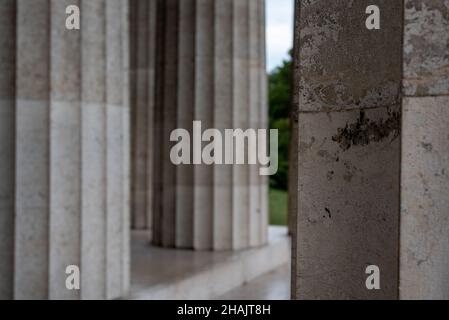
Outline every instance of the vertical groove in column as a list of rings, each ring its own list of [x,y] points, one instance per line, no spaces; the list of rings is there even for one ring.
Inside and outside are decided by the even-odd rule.
[[[178,60],[179,58],[178,71],[177,124],[177,128],[184,128],[192,134],[192,124],[195,119],[194,107],[195,101],[195,81],[191,80],[195,73],[195,56],[196,14],[195,0],[185,0],[179,2],[179,39]],[[181,248],[194,248],[194,186],[194,167],[189,165],[185,165],[176,167],[176,247]]]
[[[49,297],[65,299],[79,298],[79,291],[70,291],[65,288],[65,270],[68,265],[81,265],[80,248],[81,224],[81,139],[81,83],[82,79],[81,70],[81,33],[64,29],[66,16],[62,14],[68,5],[81,5],[81,1],[59,1],[51,0],[51,72],[50,133],[50,201],[50,236]]]
[[[162,242],[165,247],[174,247],[176,243],[176,167],[172,163],[170,157],[170,136],[172,131],[177,128],[178,100],[179,93],[177,80],[179,67],[179,15],[180,3],[176,0],[167,0],[166,11],[166,26],[165,35],[164,58],[166,59],[163,66],[165,75],[164,78],[164,88],[162,109],[163,115],[163,125],[161,145],[161,155],[163,160],[162,173],[162,184],[163,188],[162,199]]]
[[[248,123],[249,85],[249,28],[248,19],[249,1],[244,1],[234,0],[234,17],[233,21],[234,25],[233,36],[233,71],[234,69],[233,80],[234,89],[233,96],[233,129],[242,129],[244,132],[248,127]],[[249,236],[248,232],[249,226],[249,165],[234,165],[233,170],[233,249],[241,249],[249,246]]]
[[[194,113],[195,121],[201,121],[203,131],[214,127],[213,119],[214,87],[213,81],[214,77],[214,9],[215,1],[201,0],[195,0],[196,9],[195,50],[195,69],[194,80],[195,88]],[[194,167],[194,180],[193,184],[194,192],[194,248],[200,250],[212,249],[213,241],[213,223],[212,219],[213,201],[213,169],[210,165],[202,164]],[[209,143],[204,142],[202,147]]]
[[[260,117],[263,110],[260,92],[261,88],[260,83],[261,54],[259,41],[261,41],[260,34],[260,15],[259,10],[260,4],[260,0],[250,0],[248,12],[249,36],[248,47],[249,45],[249,83],[248,126],[250,129],[257,130],[260,128]],[[261,243],[260,223],[262,222],[260,202],[260,185],[261,179],[259,173],[259,166],[255,162],[249,166],[249,182],[248,186],[249,204],[249,219],[248,223],[249,245],[253,247]],[[249,153],[257,160],[257,148],[255,149],[250,149]],[[257,147],[257,143],[253,146]]]
[[[0,188],[0,300],[13,298],[13,278],[12,276],[14,264],[14,170],[15,152],[14,148],[15,130],[14,126],[15,120],[15,93],[16,69],[16,1],[12,0],[7,0],[0,3],[0,29],[2,36],[0,39],[0,68],[0,150],[2,150],[0,156],[0,179],[1,183]]]
[[[133,124],[132,147],[133,160],[132,179],[132,218],[133,229],[151,230],[152,222],[152,204],[153,148],[154,107],[155,99],[155,70],[156,4],[157,0],[132,0],[131,33],[132,41],[131,45],[133,54],[132,59],[132,120]]]
[[[16,170],[15,175],[16,193],[15,198],[16,208],[15,231],[15,271],[14,275],[15,299],[46,299],[48,295],[49,241],[49,125],[50,53],[49,49],[50,39],[50,6],[49,1],[45,0],[36,1],[31,4],[26,0],[17,1],[17,69],[16,90],[17,94],[16,111]]]
[[[133,179],[132,184],[133,192],[132,217],[133,229],[146,229],[147,225],[147,202],[146,193],[147,187],[146,183],[147,165],[147,138],[146,129],[149,125],[148,121],[148,87],[149,89],[148,76],[149,69],[148,61],[149,55],[147,50],[148,46],[148,37],[149,1],[132,1],[133,5],[133,10],[131,19],[132,27],[132,32],[134,53],[133,60],[133,77],[135,77],[133,84],[133,94],[132,98],[133,104],[133,141],[132,145],[133,149]]]
[[[106,299],[106,271],[105,267],[106,261],[106,197],[106,151],[105,147],[106,137],[105,101],[106,63],[106,37],[105,0],[84,1],[82,3],[83,14],[81,22],[83,33],[81,46],[82,54],[82,81],[81,85],[82,95],[81,111],[82,115],[81,125],[82,135],[81,144],[82,178],[81,239],[81,267],[82,273],[81,294],[83,299]]]
[[[124,80],[123,73],[123,60],[122,42],[121,17],[122,11],[121,0],[107,0],[106,5],[106,80],[106,132],[107,202],[107,224],[106,222],[107,233],[107,298],[116,298],[121,296],[122,284],[122,253],[124,202],[124,190],[122,184],[124,182],[123,159],[123,152],[126,151],[123,132],[123,118],[124,110],[123,84]]]
[[[17,127],[16,140],[17,159],[16,182],[17,187],[16,196],[17,217],[16,222],[16,251],[15,286],[15,297],[19,299],[44,299],[49,297],[49,284],[52,280],[48,275],[50,257],[47,250],[51,246],[49,240],[49,203],[49,132],[50,124],[49,120],[50,48],[50,1],[35,1],[32,5],[22,0],[19,4],[18,20],[18,34],[19,40],[18,49],[17,90],[18,94],[16,123]],[[58,271],[59,276],[54,284],[66,292],[65,285],[65,266],[61,265]],[[59,250],[66,251],[64,240],[58,239],[56,245],[60,246]],[[79,251],[75,250],[75,261],[79,256]],[[79,242],[79,238],[74,241],[76,247]],[[52,261],[56,260],[59,254],[56,254]]]
[[[156,45],[157,49],[156,58],[155,78],[156,80],[155,105],[154,122],[154,134],[153,183],[153,202],[152,206],[153,210],[153,221],[152,240],[153,244],[162,246],[162,239],[163,203],[162,199],[163,193],[163,173],[162,175],[163,165],[162,148],[163,138],[162,134],[163,128],[163,111],[165,80],[165,57],[164,50],[166,46],[166,10],[167,2],[164,0],[157,0],[157,4]]]
[[[120,297],[127,297],[130,291],[131,281],[131,205],[131,132],[130,79],[130,6],[129,1],[121,1],[121,13],[120,17],[121,25],[121,33],[122,41],[121,45],[122,53],[122,85],[123,125],[122,129],[123,135],[123,151],[122,155],[123,161],[123,180],[122,185],[123,191],[122,214],[122,238],[121,249],[122,253],[121,262],[121,288]],[[155,0],[152,0],[150,7],[150,14],[155,13],[154,8]],[[150,142],[147,149],[152,153],[152,146]],[[153,128],[151,126],[147,133],[152,139],[152,135],[149,131]],[[150,209],[147,204],[147,210],[151,213]],[[152,224],[148,222],[150,229]],[[150,176],[147,181],[151,181]],[[148,120],[151,124],[152,119]],[[155,31],[153,27],[153,35]],[[154,59],[153,55],[150,59]],[[151,205],[151,198],[149,202]],[[149,159],[150,164],[152,163]]]
[[[229,80],[233,78],[233,70],[232,66],[233,58],[233,43],[232,39],[233,27],[233,0],[222,0],[215,2],[215,23],[214,50],[215,54],[214,65],[214,124],[215,128],[222,132],[233,127],[233,111],[232,109],[233,83]],[[215,250],[227,250],[232,249],[232,208],[233,191],[232,193],[233,169],[231,165],[219,165],[214,167],[213,229],[213,246]]]

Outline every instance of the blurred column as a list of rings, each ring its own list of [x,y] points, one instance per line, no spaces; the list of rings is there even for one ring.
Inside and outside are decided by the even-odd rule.
[[[170,151],[174,143],[170,143],[170,134],[174,129],[181,128],[188,130],[193,140],[192,129],[193,121],[201,121],[202,131],[213,128],[221,130],[224,138],[224,129],[268,128],[268,116],[266,96],[264,0],[259,0],[169,0],[158,2],[158,41],[156,117],[155,152],[159,156],[155,161],[154,243],[166,247],[188,248],[199,250],[220,250],[241,249],[266,244],[268,218],[267,214],[268,178],[258,176],[258,166],[238,165],[186,165],[176,166],[171,163]]]
[[[296,70],[295,86],[298,108],[298,189],[296,226],[294,234],[295,250],[293,268],[293,299],[397,299],[398,267],[400,156],[400,106],[402,43],[402,5],[400,1],[377,0],[343,1],[303,1],[298,2],[296,13],[299,24],[296,29],[295,45],[299,47],[299,64]],[[366,7],[374,4],[381,8],[381,30],[371,30],[365,29]],[[381,271],[381,290],[367,290],[365,283],[368,276],[365,272],[368,265],[377,265]]]
[[[5,0],[0,2],[0,31],[1,35],[0,40],[0,147],[0,247],[0,299],[10,299],[13,295],[13,280],[11,276],[13,271],[14,257],[13,247],[14,235],[14,135],[15,103],[15,83],[16,51],[16,0]]]
[[[17,299],[90,299],[117,298],[127,294],[129,283],[129,151],[128,36],[128,3],[121,0],[53,0],[20,0],[14,3],[17,7],[17,29],[10,32],[17,35],[17,53],[10,50],[7,56],[1,58],[0,92],[13,92],[4,75],[15,77],[16,106],[15,131],[15,164],[12,171],[15,176],[15,242],[2,255],[14,249],[14,268],[6,276],[13,281],[13,297]],[[66,287],[66,268],[70,265],[78,265],[81,271],[81,290],[70,291]],[[81,8],[81,30],[66,30],[66,8],[71,4]],[[9,20],[8,26],[15,28],[14,18],[9,15],[14,10],[3,3],[0,7],[2,26]],[[2,202],[2,217],[0,228],[12,228],[11,222],[4,218]],[[10,36],[3,47],[10,48],[13,40]],[[2,147],[9,133],[1,133]],[[4,277],[2,258],[0,276]]]
[[[427,0],[421,1],[405,0],[404,38],[403,127],[402,150],[402,188],[400,284],[400,299],[449,299],[449,116],[449,7],[447,2]]]
[[[155,88],[156,36],[156,8],[157,0],[130,0],[130,17],[131,67],[131,103],[132,125],[132,229],[151,230],[152,222],[153,168],[153,159],[154,155],[153,144]]]

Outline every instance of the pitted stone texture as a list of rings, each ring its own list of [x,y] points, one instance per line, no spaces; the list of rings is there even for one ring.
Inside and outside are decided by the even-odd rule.
[[[49,217],[49,121],[50,72],[49,19],[50,6],[49,1],[41,0],[34,1],[20,0],[17,4],[17,52],[16,85],[15,150],[16,154],[15,165],[15,197],[16,201],[15,224],[15,242],[14,299],[44,299],[48,297],[49,241],[48,231]]]
[[[132,0],[130,9],[131,19],[130,29],[131,43],[131,86],[132,140],[132,229],[150,230],[152,225],[152,200],[153,190],[152,185],[153,169],[154,107],[156,82],[155,84],[156,40],[156,8],[157,0]]]
[[[405,0],[404,59],[404,94],[410,96],[449,95],[449,1],[445,0]]]
[[[397,297],[398,230],[400,141],[399,134],[399,106],[394,107],[371,109],[365,112],[356,110],[330,113],[304,113],[299,116],[299,174],[298,216],[297,220],[296,285],[294,298],[303,299],[393,299]],[[365,285],[366,276],[365,270],[368,265],[378,265],[381,271],[381,290],[368,291]],[[350,131],[348,138],[350,143],[343,143],[335,138],[354,125],[358,128]],[[394,121],[395,126],[384,126],[390,121]],[[382,138],[374,138],[382,131]]]
[[[295,55],[294,102],[298,116],[298,193],[296,218],[294,230],[292,297],[300,299],[397,299],[398,263],[400,144],[400,105],[402,42],[402,3],[398,1],[316,1],[299,0],[296,7],[295,45],[298,51]],[[365,285],[366,276],[365,270],[368,265],[378,265],[382,273],[381,290],[368,290]],[[367,6],[375,4],[381,8],[381,30],[368,30],[365,26]]]
[[[402,1],[378,0],[365,0],[349,1],[345,0],[331,1],[315,1],[303,0],[298,8],[300,36],[296,41],[300,41],[300,88],[299,107],[301,111],[330,111],[361,108],[370,108],[395,105],[399,103],[401,86],[397,79],[401,78]],[[370,5],[378,5],[381,9],[381,30],[369,30],[365,27],[366,15],[365,10]]]
[[[400,299],[449,299],[449,166],[449,97],[428,97],[424,98],[405,98],[403,104],[402,179],[401,250]]]

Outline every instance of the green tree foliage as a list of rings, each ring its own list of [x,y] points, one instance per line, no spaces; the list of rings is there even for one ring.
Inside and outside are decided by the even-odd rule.
[[[291,51],[289,60],[284,60],[282,64],[271,72],[268,74],[269,90],[269,111],[270,129],[279,129],[279,169],[276,175],[272,176],[270,180],[271,187],[279,189],[287,190],[288,186],[288,156],[290,132],[290,116],[291,94],[292,60],[291,61]]]

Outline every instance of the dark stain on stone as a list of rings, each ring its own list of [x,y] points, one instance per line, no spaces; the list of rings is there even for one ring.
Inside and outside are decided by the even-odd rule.
[[[366,117],[365,111],[361,111],[358,120],[354,123],[348,124],[343,128],[339,128],[337,134],[332,137],[333,141],[339,144],[341,148],[345,151],[349,149],[353,146],[362,146],[367,145],[373,142],[378,142],[388,138],[392,133],[393,135],[391,141],[395,140],[400,135],[400,116],[399,112],[389,112],[389,117],[385,120],[381,118],[376,121],[371,120]]]
[[[331,212],[329,208],[325,208],[326,213],[327,213],[329,218],[332,218]]]
[[[422,142],[421,144],[424,149],[428,152],[431,152],[433,149],[433,145],[430,143],[426,143]]]

